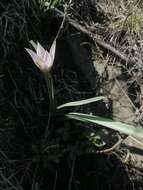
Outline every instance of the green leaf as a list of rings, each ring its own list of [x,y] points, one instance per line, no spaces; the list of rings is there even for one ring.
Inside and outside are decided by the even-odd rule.
[[[73,119],[85,122],[88,122],[98,124],[111,129],[116,130],[122,133],[139,138],[143,138],[143,129],[139,127],[134,126],[117,121],[115,121],[111,119],[104,118],[99,116],[92,115],[80,113],[76,113],[72,112],[72,113],[67,114],[67,117]]]
[[[105,97],[103,96],[99,96],[97,97],[91,98],[83,100],[71,102],[66,103],[57,107],[57,109],[60,109],[66,107],[70,107],[83,105],[98,101],[105,99]]]

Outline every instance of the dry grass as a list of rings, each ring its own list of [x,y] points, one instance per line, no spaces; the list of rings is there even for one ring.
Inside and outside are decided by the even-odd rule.
[[[36,12],[36,3],[33,2],[35,1],[27,0],[13,0],[10,4],[10,2],[6,0],[7,1],[1,1],[0,4],[0,8],[1,12],[0,17],[0,56],[5,57],[16,48],[17,44],[21,41],[29,38],[30,33],[33,31],[33,33],[36,32],[35,27],[38,22],[38,16]]]
[[[101,0],[103,1],[98,1],[98,8],[103,11],[108,18],[108,24],[106,24],[106,33],[104,37],[104,39],[118,49],[123,52],[129,57],[131,57],[138,61],[137,62],[136,68],[138,69],[142,69],[143,68],[142,64],[142,53],[143,35],[142,30],[143,26],[142,22],[143,18],[143,12],[142,14],[143,9],[143,5],[142,1],[136,0],[128,1],[122,0],[116,1],[118,0],[110,0],[112,1],[106,0]]]

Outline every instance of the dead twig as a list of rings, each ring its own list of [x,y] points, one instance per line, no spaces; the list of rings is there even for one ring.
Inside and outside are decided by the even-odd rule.
[[[102,150],[96,151],[97,154],[108,154],[112,152],[118,148],[123,142],[127,137],[123,137],[125,138],[120,138],[112,147]]]
[[[102,40],[100,38],[98,35],[93,33],[85,27],[80,24],[76,21],[72,19],[67,15],[58,9],[57,8],[53,8],[53,9],[55,13],[58,17],[63,17],[61,18],[65,17],[67,22],[69,23],[75,28],[81,32],[87,35],[92,39],[93,39],[94,42],[103,48],[107,50],[113,54],[117,57],[121,59],[122,61],[126,63],[127,66],[135,66],[137,64],[136,60],[132,59],[134,58],[129,58],[123,53],[118,50],[109,44]]]
[[[120,136],[119,139],[112,147],[102,150],[96,151],[97,154],[108,154],[112,152],[118,148],[127,138],[129,138],[140,145],[141,146],[143,146],[143,143],[141,142],[139,142],[141,141],[132,136],[125,136],[121,138]]]

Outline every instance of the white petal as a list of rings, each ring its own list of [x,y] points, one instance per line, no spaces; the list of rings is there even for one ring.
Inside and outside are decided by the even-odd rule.
[[[55,39],[50,49],[50,55],[53,61],[54,61],[56,48],[56,41]]]
[[[43,61],[46,62],[49,57],[49,52],[47,51],[46,50],[43,57]]]
[[[48,71],[49,71],[53,64],[53,60],[48,52],[46,51],[44,62],[44,69]]]
[[[40,63],[41,65],[41,60],[40,59],[35,52],[30,49],[26,48],[25,48],[28,53],[31,57],[33,61],[36,65],[36,66],[40,68],[41,67]]]
[[[30,40],[30,44],[32,45],[36,52],[37,52],[37,44],[32,40]]]
[[[38,58],[37,54],[32,50],[28,48],[25,48],[29,55],[30,55],[34,62],[36,62]]]
[[[43,59],[45,52],[45,50],[40,44],[39,42],[37,45],[37,55],[42,59]]]

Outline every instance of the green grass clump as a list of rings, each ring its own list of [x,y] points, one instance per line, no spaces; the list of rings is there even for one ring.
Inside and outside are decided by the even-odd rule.
[[[139,6],[131,6],[129,10],[129,15],[127,19],[127,24],[129,27],[131,33],[140,34],[141,34],[141,33],[143,26],[143,9],[138,7]]]
[[[52,5],[54,7],[59,6],[65,2],[65,0],[39,0],[40,8],[43,9],[48,8],[49,9]]]

